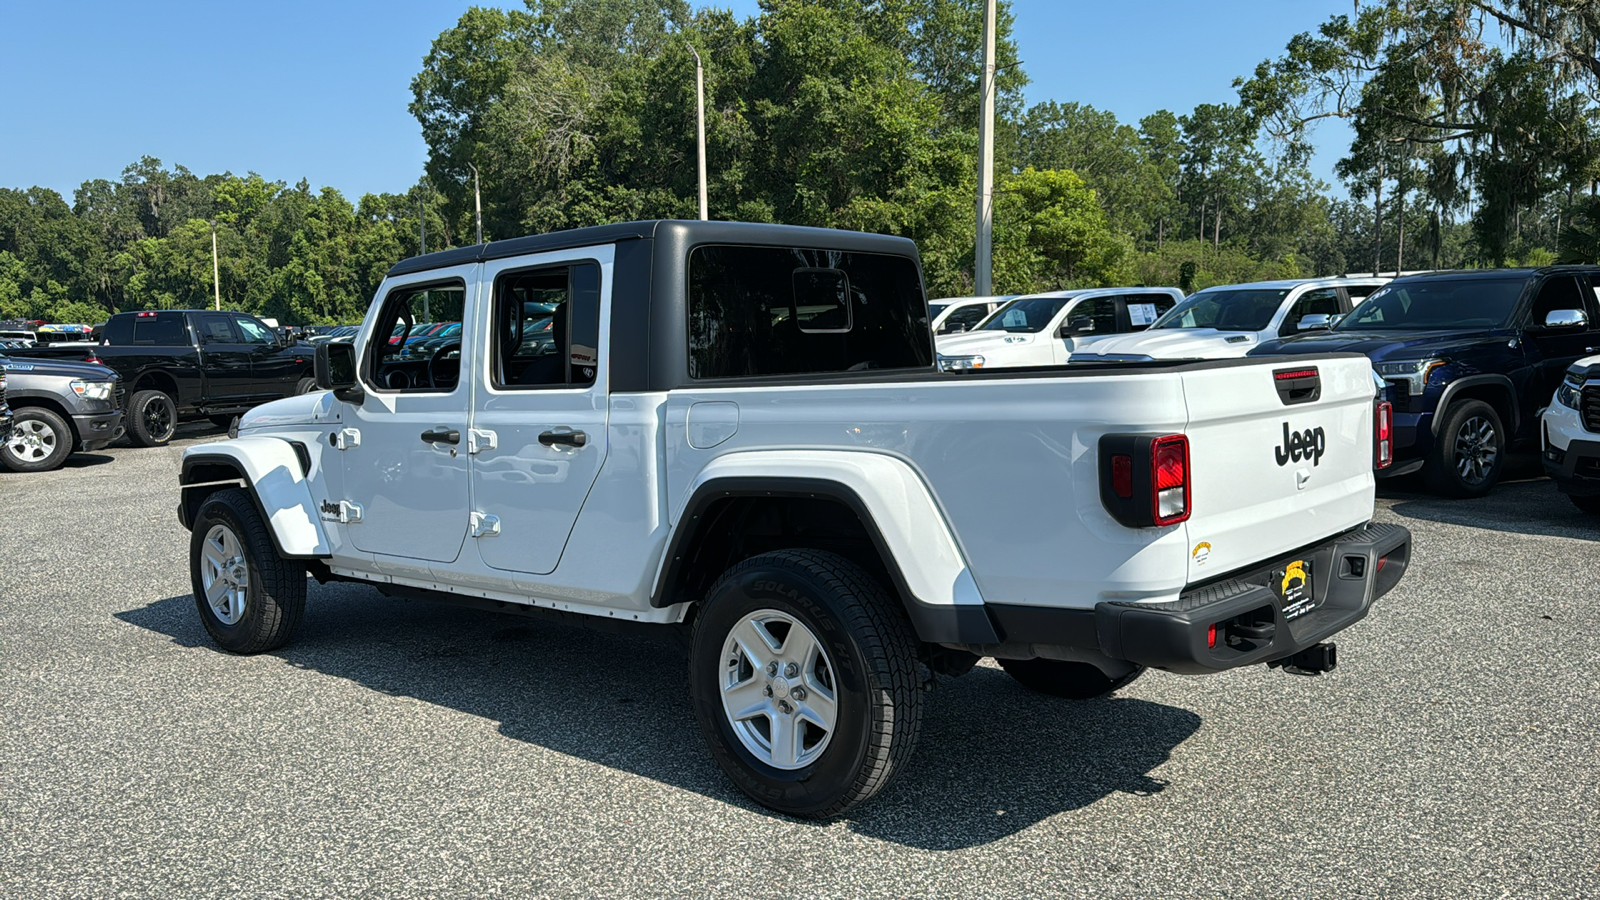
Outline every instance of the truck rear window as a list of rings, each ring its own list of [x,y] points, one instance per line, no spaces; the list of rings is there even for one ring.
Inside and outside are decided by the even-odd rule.
[[[703,245],[690,254],[688,302],[689,375],[693,378],[722,378],[931,367],[933,356],[926,301],[915,262],[906,257],[816,249]]]

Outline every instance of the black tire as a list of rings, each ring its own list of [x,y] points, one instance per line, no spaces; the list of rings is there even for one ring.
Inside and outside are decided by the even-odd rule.
[[[1592,495],[1584,496],[1568,495],[1569,499],[1576,508],[1586,513],[1600,515],[1600,495]]]
[[[143,390],[134,394],[129,405],[126,424],[129,440],[136,446],[150,447],[164,445],[170,441],[176,429],[177,416],[175,403],[170,396],[159,390]]]
[[[73,451],[75,443],[71,427],[59,414],[43,407],[21,407],[14,411],[12,433],[0,450],[0,463],[11,471],[21,473],[50,471],[60,467]]]
[[[915,636],[897,601],[865,570],[839,555],[814,550],[786,550],[755,556],[729,569],[710,590],[696,621],[690,659],[690,683],[697,719],[714,759],[732,781],[752,799],[781,813],[812,817],[832,817],[873,796],[908,762],[920,727],[922,702]],[[779,768],[751,752],[723,705],[722,679],[739,676],[740,662],[723,657],[732,633],[752,616],[775,611],[805,625],[825,654],[830,690],[837,704],[835,728],[814,748],[818,755],[801,767]],[[806,700],[793,689],[815,683],[801,680],[783,684],[779,695]],[[792,631],[787,631],[776,654],[788,648]],[[797,713],[795,728],[808,729]]]
[[[316,389],[316,383],[314,377],[304,377],[299,380],[295,391],[295,395],[299,395],[311,392]]]
[[[1116,678],[1109,677],[1097,667],[1088,663],[1036,658],[1024,660],[1004,659],[998,660],[1004,670],[1015,680],[1029,690],[1053,696],[1072,699],[1088,699],[1105,695],[1122,688],[1136,679],[1144,672],[1145,666],[1136,666],[1128,673]]]
[[[247,492],[236,488],[214,492],[204,500],[193,522],[190,553],[192,589],[203,625],[214,641],[223,649],[240,654],[253,654],[279,649],[290,640],[302,617],[306,600],[306,573],[303,563],[279,557],[266,525]],[[226,619],[207,599],[206,578],[214,572],[207,557],[208,543],[218,527],[229,530],[235,541],[244,565],[242,610],[230,606]]]
[[[1428,455],[1424,472],[1429,488],[1442,495],[1456,497],[1482,497],[1497,484],[1505,463],[1506,435],[1501,419],[1492,406],[1480,400],[1467,400],[1453,405],[1447,409],[1434,446]]]

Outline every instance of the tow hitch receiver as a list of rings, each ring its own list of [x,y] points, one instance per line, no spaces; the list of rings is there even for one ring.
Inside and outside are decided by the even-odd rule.
[[[1335,643],[1329,642],[1314,645],[1285,658],[1268,662],[1270,668],[1281,668],[1287,673],[1310,676],[1315,676],[1333,670],[1337,665],[1337,647]]]

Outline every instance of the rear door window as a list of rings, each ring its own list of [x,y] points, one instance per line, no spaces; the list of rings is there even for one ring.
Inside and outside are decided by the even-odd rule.
[[[504,273],[496,281],[492,358],[493,387],[500,389],[587,387],[594,384],[598,366],[601,271],[599,264],[587,261],[577,264]]]
[[[189,344],[183,313],[179,312],[135,313],[122,321],[131,320],[131,327],[128,331],[126,343],[137,345],[168,346],[185,346]],[[114,345],[122,342],[117,339],[122,328],[108,328],[108,341]],[[114,319],[112,325],[121,325]]]
[[[1163,315],[1169,311],[1176,305],[1176,301],[1170,294],[1134,294],[1126,296],[1125,301],[1128,317],[1129,329],[1136,332],[1145,330]]]
[[[230,317],[222,314],[203,314],[195,317],[195,325],[201,342],[207,344],[227,344],[240,342],[230,322]]]

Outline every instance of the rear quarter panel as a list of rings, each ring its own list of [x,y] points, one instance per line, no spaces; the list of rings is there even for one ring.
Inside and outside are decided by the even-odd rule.
[[[1115,431],[1181,431],[1187,417],[1181,377],[1168,373],[1090,377],[970,380],[957,377],[890,384],[688,388],[672,392],[666,413],[669,509],[680,510],[699,472],[721,455],[751,450],[846,450],[884,453],[905,460],[919,475],[950,528],[985,601],[1045,606],[1088,606],[1100,600],[1173,596],[1183,586],[1187,545],[1185,525],[1133,530],[1116,523],[1100,504],[1097,446],[1100,435]],[[727,401],[737,405],[737,432],[712,448],[696,450],[687,439],[687,413],[694,402]]]

